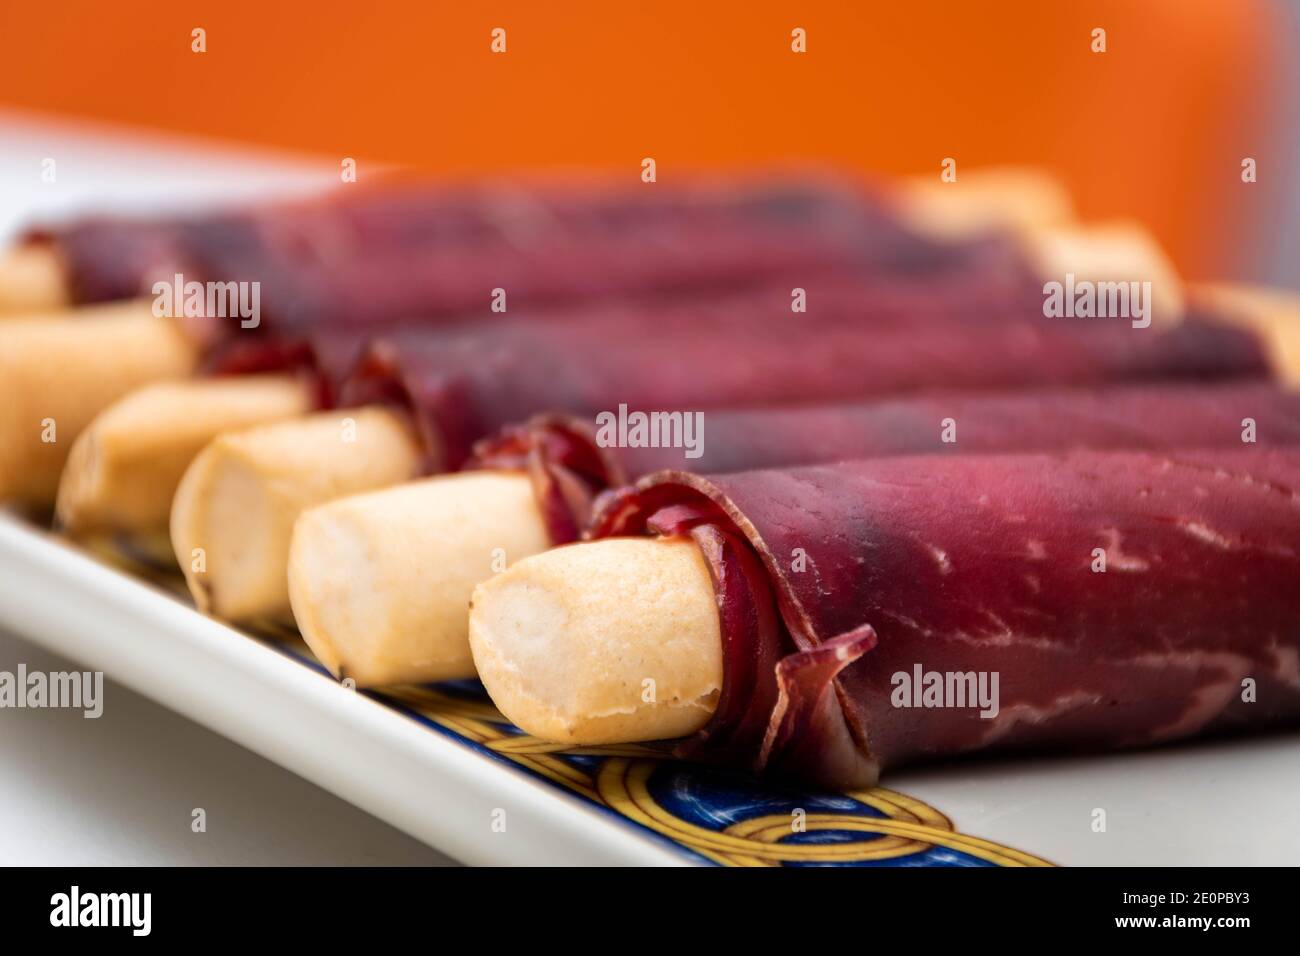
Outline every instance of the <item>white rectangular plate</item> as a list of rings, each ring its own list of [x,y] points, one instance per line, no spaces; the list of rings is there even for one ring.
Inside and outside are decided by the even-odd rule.
[[[564,751],[521,734],[500,716],[477,688],[463,684],[405,688],[381,695],[350,691],[325,675],[298,639],[247,634],[204,617],[168,588],[164,574],[150,584],[9,515],[0,518],[0,622],[30,639],[107,675],[278,763],[411,834],[466,862],[506,864],[644,864],[961,866],[1059,864],[1295,863],[1300,857],[1300,816],[1293,807],[1300,780],[1300,735],[1290,734],[1199,744],[1140,753],[1069,759],[959,762],[894,774],[885,789],[849,794],[810,794],[764,785],[738,775],[659,760],[640,748]],[[1099,809],[1105,813],[1105,831],[1095,828]],[[795,818],[806,820],[806,833],[790,826]]]
[[[889,789],[854,795],[810,795],[758,786],[741,778],[649,760],[638,750],[571,755],[518,735],[480,695],[464,687],[412,689],[384,697],[345,690],[322,673],[299,642],[257,639],[203,617],[163,588],[142,582],[13,519],[0,516],[0,622],[181,712],[460,859],[475,863],[855,863],[871,865],[971,865],[1047,861],[1077,864],[1300,863],[1300,736],[1294,733],[1092,758],[953,763],[889,775]],[[314,159],[288,159],[97,129],[60,127],[0,114],[0,238],[35,217],[77,214],[89,208],[144,209],[318,188],[337,179],[337,166]],[[40,181],[42,157],[60,157],[58,186]],[[793,833],[790,820],[797,809],[806,813],[807,833]]]

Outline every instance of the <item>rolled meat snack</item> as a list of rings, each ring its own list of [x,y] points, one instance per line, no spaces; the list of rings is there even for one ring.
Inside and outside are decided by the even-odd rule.
[[[987,322],[943,321],[879,329],[851,321],[753,322],[725,311],[687,309],[647,312],[661,334],[646,334],[629,322],[504,322],[493,327],[489,338],[474,328],[459,332],[401,330],[368,346],[340,391],[344,405],[395,402],[412,409],[423,436],[439,448],[445,468],[459,468],[478,439],[541,411],[667,410],[797,402],[820,402],[948,389],[1064,386],[1145,381],[1215,380],[1272,375],[1264,344],[1249,332],[1192,318],[1172,328],[1132,328],[1128,324],[1052,322],[1041,317]]]
[[[858,458],[1066,450],[1078,448],[1148,450],[1197,447],[1232,447],[1251,440],[1274,446],[1300,445],[1300,395],[1267,382],[1246,382],[1149,385],[1019,391],[1008,393],[956,392],[841,404],[708,410],[691,419],[681,414],[604,416],[542,415],[478,442],[465,469],[526,473],[554,545],[577,540],[587,528],[598,496],[653,472],[674,469],[711,474]]]
[[[342,389],[343,404],[361,407],[393,404],[408,411],[422,446],[437,462],[425,462],[424,472],[459,469],[478,439],[545,409],[586,412],[627,406],[631,410],[680,410],[793,401],[826,401],[918,391],[936,387],[965,388],[1264,376],[1269,367],[1257,341],[1245,332],[1188,320],[1167,330],[1114,325],[1052,325],[1040,319],[992,323],[948,322],[870,334],[850,323],[830,324],[811,335],[786,322],[744,326],[671,321],[671,334],[621,336],[609,322],[503,322],[486,333],[476,329],[397,334],[371,345]],[[263,501],[267,496],[256,477],[332,492],[329,497],[299,501],[303,507],[379,486],[327,480],[330,456],[339,462],[340,474],[351,472],[336,435],[317,430],[278,454],[273,443],[258,444],[265,456],[259,464],[229,462],[243,476],[238,493]],[[215,455],[173,504],[172,531],[182,568],[189,566],[188,553],[206,543],[182,532],[194,526],[194,509],[208,509],[227,466]],[[221,533],[258,544],[257,566],[281,570],[258,590],[268,595],[278,588],[281,603],[263,605],[261,613],[283,615],[289,610],[284,578],[289,542],[232,522]],[[187,573],[193,593],[232,593],[213,578],[220,573],[210,563],[205,570]],[[295,465],[306,445],[319,442],[317,453]],[[399,454],[389,474],[407,467]],[[231,602],[247,611],[250,601]]]
[[[474,587],[511,564],[552,546],[576,541],[589,527],[592,499],[632,479],[669,467],[713,473],[857,458],[1090,448],[1165,449],[1196,446],[1235,447],[1252,438],[1273,447],[1300,445],[1300,396],[1265,384],[1118,388],[998,394],[954,394],[842,405],[706,411],[693,423],[664,417],[655,431],[643,430],[639,440],[664,439],[660,447],[626,445],[627,434],[570,416],[543,416],[480,445],[466,472],[344,498],[304,512],[295,529],[289,560],[289,592],[296,622],[313,651],[336,674],[364,686],[474,677],[464,610]]]
[[[1174,268],[1142,230],[1114,224],[1105,226],[1044,228],[1014,238],[984,237],[955,246],[931,243],[922,251],[906,252],[912,245],[890,246],[900,257],[867,255],[844,265],[845,256],[825,251],[826,236],[811,240],[796,229],[779,230],[783,249],[770,255],[739,251],[731,254],[752,266],[741,279],[681,280],[727,248],[723,241],[707,240],[708,253],[656,239],[653,230],[629,231],[621,241],[583,236],[571,243],[543,238],[512,274],[507,255],[472,244],[447,251],[401,250],[320,266],[322,275],[296,276],[301,287],[266,293],[268,328],[260,335],[242,335],[237,323],[197,320],[196,336],[207,342],[250,350],[266,344],[310,342],[321,330],[350,330],[361,339],[380,337],[393,328],[467,324],[467,318],[544,322],[574,313],[631,331],[669,322],[675,312],[699,306],[698,321],[720,322],[726,314],[751,322],[816,312],[819,319],[874,324],[942,315],[1024,318],[1044,315],[1044,280],[1054,281],[1068,275],[1082,281],[1126,286],[1128,278],[1142,277],[1152,288],[1132,301],[1136,324],[1173,325],[1185,315],[1184,296]],[[209,268],[214,275],[260,276],[266,265]],[[441,288],[453,282],[464,285],[464,295]],[[632,265],[604,262],[613,255]],[[274,290],[277,283],[260,280],[262,286]]]
[[[972,175],[959,189],[897,185],[891,190],[823,177],[781,177],[736,184],[705,181],[645,187],[537,185],[453,188],[423,181],[392,181],[374,188],[345,188],[318,197],[254,208],[139,220],[103,217],[32,231],[22,245],[0,263],[0,305],[53,308],[137,296],[181,273],[186,281],[259,282],[266,316],[284,332],[336,321],[367,324],[414,314],[449,317],[487,312],[494,289],[506,289],[513,304],[530,306],[656,291],[693,291],[742,285],[779,275],[805,277],[827,270],[866,272],[946,269],[958,264],[1020,259],[1014,232],[1069,219],[1069,203],[1059,185],[1039,173]]]
[[[886,459],[708,477],[660,472],[610,500],[593,525],[597,541],[560,548],[524,560],[475,590],[469,640],[480,676],[497,706],[526,732],[576,745],[677,737],[677,755],[785,775],[832,789],[870,786],[885,768],[964,752],[1021,750],[1063,752],[1148,745],[1204,733],[1291,725],[1300,720],[1300,597],[1293,585],[1300,571],[1300,451],[1247,447],[1170,453],[1081,451],[1062,455],[960,456]]]

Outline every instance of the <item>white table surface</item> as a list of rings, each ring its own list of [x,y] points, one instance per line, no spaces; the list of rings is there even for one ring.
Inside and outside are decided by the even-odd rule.
[[[272,763],[121,686],[105,680],[103,716],[92,720],[73,709],[0,710],[0,865],[450,865],[451,859]],[[80,666],[0,631],[0,670],[15,673],[20,662],[33,672],[80,670]],[[206,833],[192,833],[191,820],[196,807],[206,811]]]
[[[289,772],[125,688],[106,681],[104,716],[87,721],[78,710],[0,710],[0,865],[263,864],[443,865],[452,860]],[[47,123],[27,116],[0,113],[0,242],[34,218],[75,214],[89,209],[176,206],[269,190],[308,189],[335,181],[336,164],[213,149],[209,145],[143,137],[119,138],[112,131]],[[9,634],[0,631],[0,671],[14,672],[20,662],[42,671],[80,668]],[[207,833],[191,832],[192,811],[200,807],[206,811]],[[41,180],[42,161],[55,159],[55,182]]]

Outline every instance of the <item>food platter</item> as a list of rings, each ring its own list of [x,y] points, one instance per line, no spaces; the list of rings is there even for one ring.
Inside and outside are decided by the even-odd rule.
[[[978,866],[1291,863],[1300,851],[1300,824],[1290,804],[1300,776],[1300,735],[1292,732],[1094,756],[949,761],[886,773],[882,788],[844,793],[816,793],[665,760],[655,748],[637,745],[572,750],[525,735],[505,720],[473,681],[362,692],[331,678],[293,631],[272,624],[238,630],[196,612],[176,574],[113,541],[81,549],[16,516],[0,516],[0,624],[214,730],[466,863],[507,864]],[[131,174],[130,156],[150,155],[155,168],[162,146],[131,147],[91,141],[75,144],[95,174],[60,200],[71,208],[88,195],[109,195],[126,208],[158,201],[158,185]],[[188,198],[196,182],[218,197],[259,165],[197,155],[174,187]],[[60,210],[34,199],[16,176],[7,197],[15,226],[26,217]],[[263,188],[299,186],[320,178],[318,171],[266,168]],[[22,133],[12,140],[30,150],[31,137]]]
[[[176,589],[178,580],[116,554],[83,552],[11,515],[0,521],[0,623],[201,723],[465,862],[487,864],[1026,866],[1047,864],[1194,863],[1282,863],[1294,859],[1300,836],[1286,801],[1300,778],[1300,738],[1293,734],[1101,757],[1038,761],[960,762],[893,774],[882,788],[854,794],[809,794],[660,760],[640,748],[599,748],[574,753],[524,736],[502,719],[476,687],[464,683],[398,689],[383,695],[354,691],[325,675],[302,643],[284,631],[241,632],[196,613]],[[1095,809],[1107,810],[1107,831],[1092,829]],[[794,828],[802,810],[804,831]]]

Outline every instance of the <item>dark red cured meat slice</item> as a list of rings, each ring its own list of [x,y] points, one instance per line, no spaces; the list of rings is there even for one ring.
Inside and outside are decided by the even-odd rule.
[[[634,298],[618,303],[592,303],[562,309],[524,310],[526,318],[497,319],[492,322],[447,322],[412,319],[381,323],[323,322],[308,334],[267,335],[262,329],[242,330],[232,321],[226,335],[212,335],[212,326],[204,320],[193,323],[196,338],[210,340],[205,368],[210,373],[232,374],[304,366],[318,367],[324,375],[324,394],[334,395],[343,374],[366,342],[400,331],[432,340],[441,335],[498,337],[497,327],[511,328],[516,323],[583,323],[619,340],[705,326],[742,335],[761,324],[789,330],[830,325],[895,330],[946,322],[998,322],[1038,314],[1042,296],[1011,275],[997,277],[972,269],[948,273],[940,284],[897,276],[819,276],[799,287],[805,295],[806,312],[791,311],[791,286],[765,284],[741,290],[717,291],[699,299],[670,301],[660,298]]]
[[[779,634],[746,625],[725,637],[727,675],[751,673],[753,659],[781,658],[753,687],[727,688],[715,721],[724,727],[764,725],[764,732],[715,744],[709,729],[682,749],[700,759],[739,763],[838,788],[871,784],[882,767],[985,749],[1069,751],[1142,746],[1212,732],[1294,725],[1300,716],[1300,451],[1266,447],[1164,454],[1084,451],[1060,455],[959,456],[885,459],[707,477],[671,472],[654,475],[610,501],[595,523],[595,535],[657,533],[745,539],[764,571],[749,577],[751,602],[775,601],[781,612]],[[926,672],[999,674],[999,711],[987,720],[974,708],[905,709],[891,704],[894,676],[919,666]],[[1093,572],[1097,548],[1107,553],[1106,573]],[[1244,700],[1243,680],[1255,681],[1255,701]]]
[[[285,332],[339,322],[366,324],[408,317],[488,316],[492,289],[503,287],[516,307],[646,293],[736,287],[779,276],[806,278],[827,271],[897,273],[946,271],[959,265],[975,271],[1024,271],[1011,241],[991,236],[960,244],[931,242],[908,231],[882,198],[842,182],[789,180],[724,187],[714,184],[646,189],[472,188],[458,191],[416,182],[367,190],[340,190],[321,199],[278,204],[270,208],[147,220],[101,218],[33,231],[28,239],[57,244],[69,267],[72,291],[79,303],[140,295],[180,271],[188,280],[259,281],[267,320]]]
[[[687,458],[683,447],[601,447],[595,419],[569,415],[542,415],[478,442],[466,467],[527,470],[555,544],[577,540],[589,521],[594,501],[601,493],[655,471],[677,468],[700,473],[720,473],[860,458],[908,455],[1070,450],[1076,448],[1147,450],[1194,447],[1229,447],[1241,444],[1244,419],[1254,420],[1258,439],[1269,446],[1300,445],[1300,396],[1267,383],[1138,386],[1001,393],[934,394],[871,402],[747,409],[715,409],[705,412],[698,458]],[[951,419],[958,441],[943,441],[943,423]]]
[[[108,218],[93,218],[58,227],[45,227],[33,230],[23,239],[26,243],[54,246],[64,265],[70,298],[77,305],[124,300],[147,294],[155,278],[170,277],[183,263],[178,259],[177,232],[174,223]]]
[[[317,406],[323,410],[337,406],[341,383],[354,365],[368,340],[364,334],[353,330],[323,330],[309,337],[247,336],[219,341],[210,346],[199,370],[202,375],[298,374],[308,380],[313,390]]]
[[[342,389],[342,401],[354,405],[393,399],[411,406],[426,436],[441,447],[446,468],[460,467],[477,440],[542,411],[588,413],[626,406],[632,410],[664,410],[842,400],[934,390],[1050,386],[1164,380],[1208,380],[1268,374],[1258,342],[1243,332],[1189,321],[1167,331],[1114,324],[1058,323],[1042,319],[973,323],[945,322],[875,331],[850,323],[822,323],[814,329],[785,323],[759,323],[752,328],[713,314],[708,322],[675,321],[664,311],[647,313],[659,334],[646,327],[646,317],[625,322],[503,322],[490,330],[470,329],[455,334],[403,331],[371,345]]]
[[[592,241],[583,236],[552,240],[543,248],[524,250],[473,245],[436,250],[403,249],[381,257],[365,256],[345,264],[273,272],[278,260],[262,258],[245,268],[231,265],[209,270],[217,274],[259,276],[269,309],[269,325],[281,334],[326,325],[368,327],[398,319],[428,324],[476,317],[480,321],[500,320],[490,309],[494,289],[504,290],[510,313],[543,317],[568,304],[713,296],[784,278],[785,310],[789,312],[790,288],[821,284],[832,294],[852,293],[858,302],[883,291],[876,287],[887,277],[913,279],[921,267],[895,263],[847,263],[813,242],[804,243],[797,255],[785,248],[788,238],[766,239],[758,232],[741,244],[717,226],[707,238],[694,234],[672,241],[646,238],[644,229],[615,240]],[[946,297],[955,304],[964,290],[985,295],[1010,288],[1041,310],[1042,293],[1006,247],[990,240],[959,263],[930,266],[929,300],[946,294],[939,283],[958,284]]]
[[[213,339],[211,366],[223,366],[227,352],[246,357],[265,351],[265,358],[253,361],[264,368],[274,367],[276,354],[312,348],[316,344],[328,352],[339,341],[359,343],[407,328],[415,335],[476,334],[517,322],[546,323],[558,321],[613,327],[615,337],[662,334],[667,330],[705,326],[742,333],[759,324],[791,329],[837,325],[900,329],[940,322],[996,322],[1041,314],[1041,294],[1012,275],[995,276],[971,269],[947,273],[941,283],[894,275],[818,275],[800,286],[807,311],[792,312],[792,286],[766,283],[743,289],[715,290],[699,298],[674,300],[651,296],[630,297],[619,302],[583,303],[563,308],[510,310],[511,319],[496,315],[491,321],[446,321],[416,317],[382,322],[377,319],[383,309],[369,313],[371,321],[322,320],[317,328],[267,336],[265,329],[242,329],[234,320],[226,324],[226,334],[211,335],[214,326],[205,319],[194,323],[197,337]]]
[[[804,313],[791,313],[789,287],[767,285],[689,302],[641,301],[530,313],[527,322],[584,323],[593,330],[607,326],[617,331],[606,333],[621,338],[665,334],[667,330],[707,326],[743,334],[758,324],[791,329],[806,324],[902,329],[929,323],[996,321],[1033,312],[1036,297],[1017,283],[989,282],[987,277],[965,272],[938,286],[890,277],[865,278],[821,277],[803,290],[813,297],[814,308]],[[315,373],[320,404],[327,407],[336,402],[341,382],[367,343],[405,329],[432,349],[440,336],[452,336],[462,344],[476,337],[486,340],[482,348],[490,349],[501,325],[507,330],[520,320],[492,323],[422,323],[401,321],[373,326],[342,323],[315,330],[309,335],[265,335],[259,330],[214,337],[202,368],[207,374],[243,374],[301,369]],[[208,330],[201,326],[196,332],[201,336]]]

